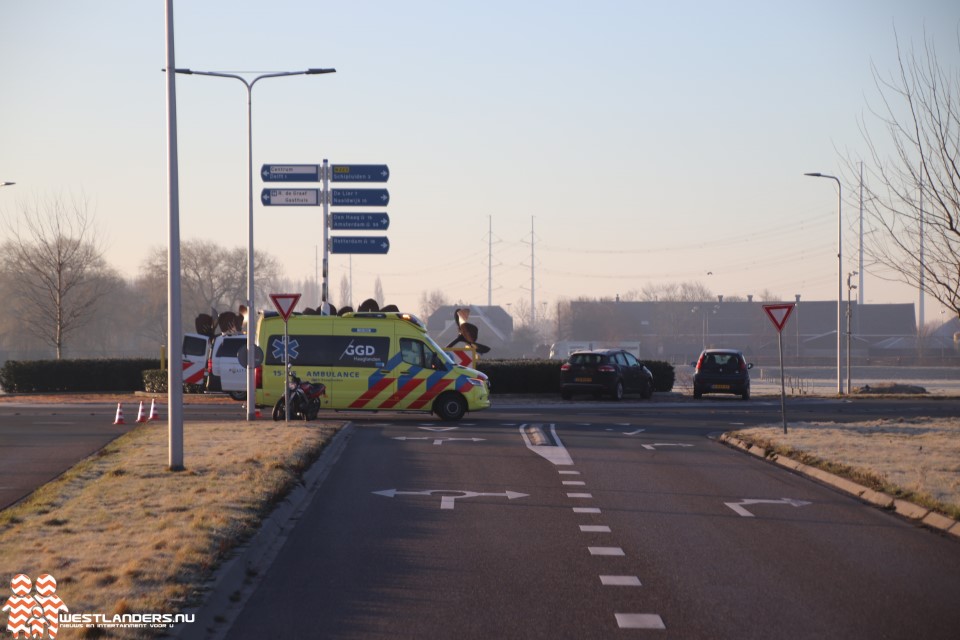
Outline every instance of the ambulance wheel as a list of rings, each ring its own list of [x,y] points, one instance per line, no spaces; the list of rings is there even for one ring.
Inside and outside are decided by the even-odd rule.
[[[433,412],[443,420],[450,421],[456,421],[461,419],[466,412],[467,408],[466,401],[460,394],[453,392],[446,392],[439,396],[433,405]]]

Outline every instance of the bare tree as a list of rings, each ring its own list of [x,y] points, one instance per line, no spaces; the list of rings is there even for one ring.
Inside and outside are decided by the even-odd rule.
[[[343,274],[340,282],[340,295],[338,300],[340,307],[352,306],[352,300],[350,283],[346,274]]]
[[[864,211],[873,232],[866,235],[865,254],[890,277],[874,271],[874,275],[900,281],[924,291],[960,316],[960,66],[955,52],[946,58],[952,67],[941,67],[933,41],[925,38],[922,50],[903,51],[897,39],[898,68],[886,78],[874,68],[874,78],[881,106],[870,110],[876,129],[862,121],[861,129],[867,148],[864,184]],[[856,184],[859,180],[860,160],[846,157],[846,182]]]
[[[442,290],[435,289],[431,291],[422,291],[419,303],[419,309],[420,317],[426,322],[439,308],[450,304]]]
[[[0,249],[3,271],[13,294],[10,302],[24,322],[27,330],[55,350],[57,359],[61,359],[67,337],[90,320],[99,300],[108,294],[116,280],[103,258],[103,251],[87,200],[73,198],[67,201],[58,196],[21,203],[18,217],[3,221],[9,238]]]
[[[191,327],[197,314],[208,312],[212,308],[220,312],[231,310],[235,311],[247,301],[246,267],[246,248],[228,249],[210,242],[199,240],[189,240],[181,243],[181,293],[184,327]],[[265,253],[254,251],[256,309],[272,308],[268,299],[269,293],[274,292],[279,280],[279,264],[276,259]],[[165,291],[167,267],[167,250],[164,246],[153,249],[140,266],[140,281],[151,286],[154,294]],[[155,295],[155,302],[161,306],[158,310],[165,314],[166,302],[164,298]]]

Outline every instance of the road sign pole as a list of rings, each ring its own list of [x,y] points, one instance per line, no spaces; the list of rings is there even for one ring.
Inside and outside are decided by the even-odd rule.
[[[787,424],[785,402],[785,381],[783,357],[783,348],[782,331],[778,331],[778,339],[780,366],[781,388],[781,410],[783,426],[783,433],[787,435]]]
[[[324,313],[324,307],[327,303],[328,297],[328,288],[329,274],[328,270],[330,249],[329,244],[330,212],[330,204],[329,173],[328,160],[324,159],[322,165],[322,185],[323,207],[323,246],[324,250],[323,255],[322,270],[321,313]]]
[[[288,334],[288,321],[286,317],[284,319],[284,367],[285,375],[283,383],[284,387],[285,426],[289,426],[290,413],[289,404],[290,399],[289,394],[289,377],[290,373],[289,368],[289,352],[288,347],[289,343]]]

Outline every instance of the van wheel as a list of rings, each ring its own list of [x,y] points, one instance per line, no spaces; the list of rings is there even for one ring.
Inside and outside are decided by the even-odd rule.
[[[247,395],[245,391],[230,391],[229,395],[233,400],[238,401],[245,401]]]
[[[452,392],[446,392],[439,396],[433,405],[433,411],[440,419],[448,421],[456,421],[461,419],[466,412],[467,408],[466,402],[460,394]]]

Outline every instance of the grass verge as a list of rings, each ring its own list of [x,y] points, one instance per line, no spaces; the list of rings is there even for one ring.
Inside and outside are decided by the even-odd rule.
[[[259,421],[254,423],[232,422],[188,423],[184,429],[185,472],[167,471],[167,430],[151,422],[130,431],[16,505],[0,512],[0,579],[8,580],[21,572],[34,578],[46,572],[58,579],[57,593],[73,613],[179,613],[198,602],[203,585],[231,550],[254,534],[265,516],[290,492],[341,425],[336,423],[290,423]],[[143,637],[143,629],[109,630],[114,637]],[[104,635],[101,629],[85,629],[88,635]]]
[[[831,473],[893,497],[903,499],[960,520],[960,419],[900,419],[850,423],[795,423],[789,425],[788,434],[783,434],[781,426],[768,426],[741,430],[730,434],[742,441],[764,449],[768,457],[776,454]]]

